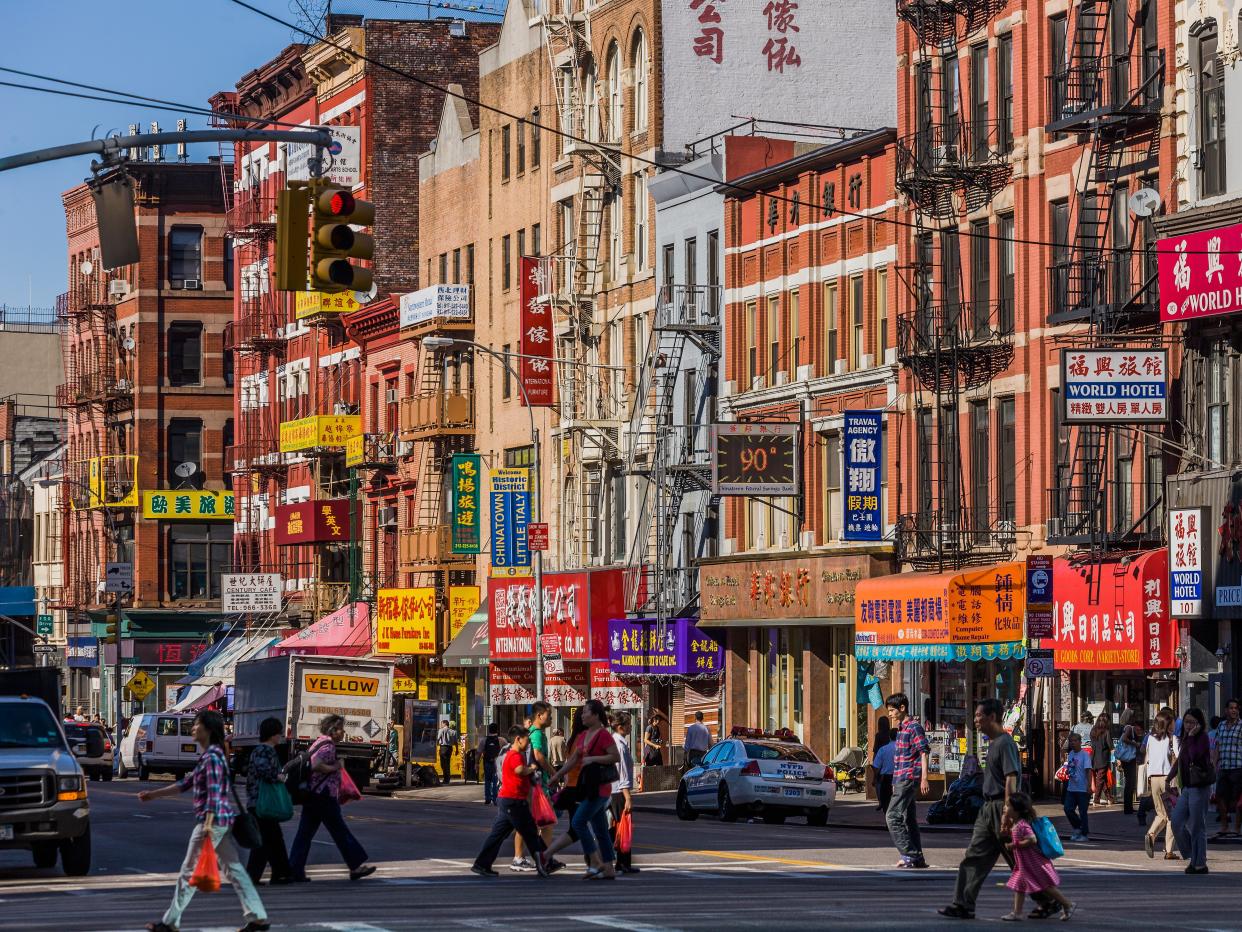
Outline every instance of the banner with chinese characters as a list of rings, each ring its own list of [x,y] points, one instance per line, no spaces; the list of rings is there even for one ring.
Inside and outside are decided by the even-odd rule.
[[[531,573],[531,560],[527,542],[527,526],[530,521],[530,470],[524,467],[510,467],[491,470],[490,520],[492,541],[491,576],[525,576]]]
[[[380,589],[377,595],[376,609],[375,654],[400,655],[433,655],[437,653],[435,589],[430,586],[410,589]]]
[[[562,672],[558,673],[546,672],[544,680],[544,701],[556,706],[580,706],[591,698],[590,681],[590,663],[566,663]]]
[[[449,637],[450,641],[458,635],[472,615],[477,612],[481,603],[481,586],[449,586]]]
[[[310,292],[294,292],[295,318],[299,320],[326,314],[341,314],[350,313],[362,308],[353,292],[328,293],[312,291]]]
[[[525,705],[535,702],[536,669],[534,661],[505,661],[492,663],[489,668],[489,704],[494,705]]]
[[[451,522],[452,526],[451,551],[455,554],[478,554],[481,550],[481,516],[482,492],[481,487],[482,457],[476,454],[461,454],[452,456],[451,485]]]
[[[519,300],[520,330],[520,346],[519,375],[525,390],[523,405],[528,400],[531,406],[555,406],[553,359],[554,355],[553,322],[550,304],[539,301],[539,295],[547,291],[542,285],[543,265],[534,257],[523,256],[519,258],[520,294]]]
[[[351,539],[350,528],[350,499],[332,499],[277,506],[275,513],[275,537],[278,546],[319,543],[349,543]],[[359,514],[355,519],[354,526],[356,539],[360,518]]]
[[[366,454],[366,435],[359,434],[348,438],[345,443],[345,464],[347,468],[355,468],[360,466],[365,462]]]
[[[1168,420],[1168,351],[1162,350],[1113,348],[1109,349],[1062,349],[1061,354],[1065,423],[1097,424],[1114,422],[1129,423],[1160,423]]]
[[[846,410],[844,414],[844,517],[842,539],[849,541],[879,541],[883,538],[884,525],[881,496],[883,461],[883,412],[876,410]]]
[[[1172,618],[1197,618],[1203,615],[1204,572],[1205,568],[1203,549],[1206,517],[1206,508],[1183,508],[1169,510],[1169,539],[1170,602]]]
[[[143,518],[161,520],[234,520],[234,493],[230,491],[196,490],[149,490],[142,493]]]
[[[591,662],[590,667],[590,684],[591,698],[597,699],[610,708],[642,708],[642,697],[638,692],[614,673],[609,662]]]
[[[555,639],[556,651],[567,661],[605,660],[609,657],[608,620],[625,615],[627,569],[610,568],[544,574],[542,600],[544,637]],[[534,659],[536,654],[534,637],[536,596],[532,579],[491,578],[488,583],[489,652],[492,659]]]
[[[279,452],[295,452],[322,447],[344,449],[349,438],[362,434],[361,417],[357,415],[316,415],[289,422],[282,422],[279,426]]]
[[[621,674],[649,674],[691,676],[716,676],[723,672],[724,657],[723,646],[713,637],[699,630],[692,619],[682,618],[667,621],[662,634],[656,619],[610,619],[609,624],[609,658],[611,671]]]
[[[1229,226],[1186,234],[1158,241],[1157,252],[1161,321],[1177,323],[1242,311],[1242,266],[1237,258],[1242,254],[1242,223]]]

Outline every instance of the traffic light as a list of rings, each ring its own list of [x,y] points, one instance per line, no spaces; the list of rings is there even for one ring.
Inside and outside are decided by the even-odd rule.
[[[120,637],[120,618],[118,613],[110,612],[105,617],[105,631],[104,642],[108,644],[117,644]]]
[[[312,215],[310,285],[312,291],[331,293],[347,291],[370,291],[374,277],[371,270],[355,264],[351,259],[371,260],[374,256],[374,239],[368,234],[356,232],[351,226],[370,226],[374,223],[375,209],[373,204],[356,199],[348,189],[328,182],[311,181]]]
[[[287,188],[278,193],[277,214],[275,288],[279,291],[305,291],[307,286],[308,239],[307,228],[311,192],[305,185]]]

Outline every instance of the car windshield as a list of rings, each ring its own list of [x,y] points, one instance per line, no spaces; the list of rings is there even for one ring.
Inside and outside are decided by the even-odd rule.
[[[64,748],[61,733],[53,716],[46,706],[29,703],[6,703],[3,714],[0,714],[0,748]]]
[[[67,738],[71,741],[79,741],[87,739],[89,732],[89,727],[84,725],[65,723],[63,726]]]
[[[744,743],[744,747],[748,758],[754,760],[777,760],[810,763],[818,763],[817,759],[809,749],[801,745],[767,744]]]

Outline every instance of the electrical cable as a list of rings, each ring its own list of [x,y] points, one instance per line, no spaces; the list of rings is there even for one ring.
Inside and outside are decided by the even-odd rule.
[[[433,8],[466,13],[503,18],[505,14],[503,11],[489,9],[479,6],[464,6],[430,0],[373,0],[379,2],[428,8]]]

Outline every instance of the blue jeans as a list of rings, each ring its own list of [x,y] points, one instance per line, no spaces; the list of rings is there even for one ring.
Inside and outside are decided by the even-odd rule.
[[[1063,802],[1065,814],[1074,830],[1084,835],[1089,835],[1089,828],[1088,813],[1090,797],[1090,793],[1086,791],[1073,791],[1065,790]]]
[[[289,857],[292,876],[296,878],[304,876],[311,843],[321,824],[325,826],[349,869],[353,872],[367,861],[367,853],[348,828],[343,817],[340,804],[330,795],[310,792],[302,806],[302,815]]]
[[[607,811],[611,800],[610,796],[590,798],[579,804],[572,818],[571,825],[578,836],[584,856],[589,856],[599,849],[603,862],[608,863],[615,860],[615,854],[609,833],[607,819]]]
[[[1175,837],[1182,855],[1194,867],[1206,867],[1206,813],[1210,802],[1211,787],[1190,787],[1182,789],[1171,817]]]
[[[497,799],[499,784],[499,779],[495,760],[491,761],[485,761],[483,765],[484,777],[485,803],[490,804],[495,803]]]

